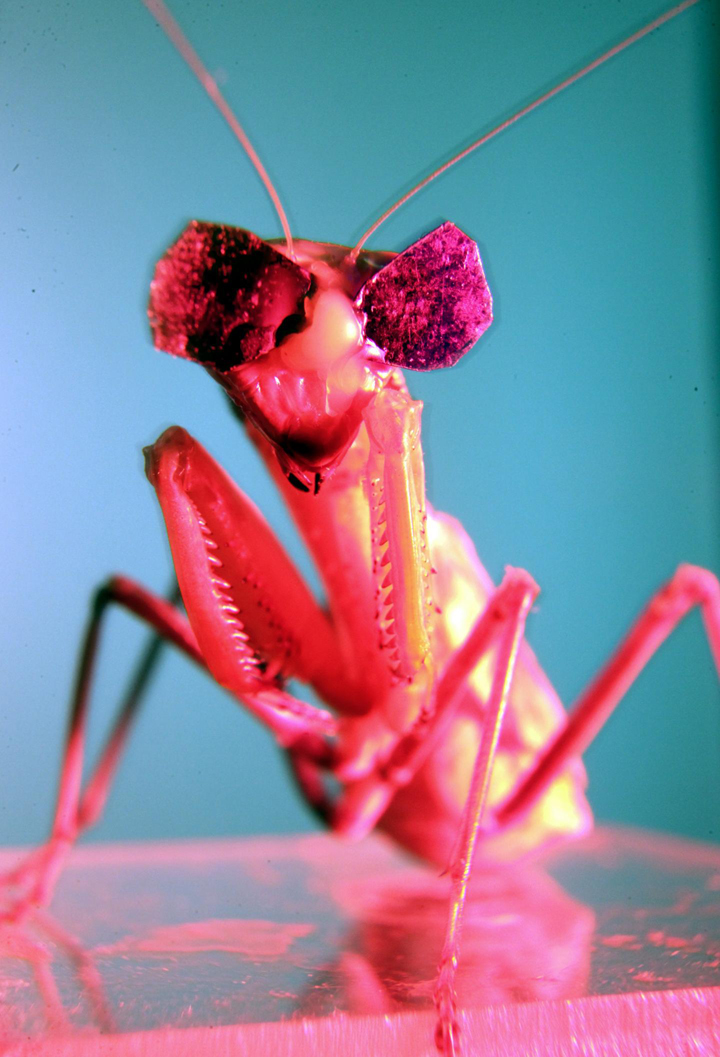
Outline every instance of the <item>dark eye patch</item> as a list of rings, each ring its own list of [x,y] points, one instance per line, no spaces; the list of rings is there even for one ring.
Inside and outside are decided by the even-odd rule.
[[[446,222],[410,246],[374,275],[363,287],[355,303],[366,314],[366,336],[385,352],[387,362],[412,370],[430,370],[454,365],[474,344],[492,321],[492,298],[485,278],[477,244],[452,223]]]
[[[249,231],[224,225],[193,221],[157,264],[150,294],[149,317],[156,347],[172,354],[192,359],[222,371],[262,355],[274,347],[278,330],[287,318],[303,316],[303,301],[311,285],[311,276],[307,271]]]

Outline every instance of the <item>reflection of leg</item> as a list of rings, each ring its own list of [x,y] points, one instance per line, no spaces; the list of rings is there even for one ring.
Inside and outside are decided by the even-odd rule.
[[[527,614],[538,592],[537,586],[529,575],[520,569],[508,572],[505,583],[510,589],[502,612],[503,626],[500,634],[496,666],[484,717],[480,743],[457,844],[450,867],[452,885],[450,912],[435,993],[435,1002],[439,1017],[436,1032],[436,1045],[445,1057],[457,1054],[457,1028],[454,985],[460,947],[463,916],[476,841],[481,824],[501,727],[506,707],[519,647],[522,640]]]
[[[51,1031],[61,1033],[68,1033],[70,1029],[70,1022],[62,1003],[57,985],[50,964],[51,954],[39,943],[35,952],[27,957],[31,963],[36,986],[42,1002],[45,1013],[46,1022]]]
[[[344,979],[347,1008],[353,1015],[381,1015],[393,1012],[397,1007],[370,961],[361,954],[351,951],[344,951],[341,955],[338,967]]]
[[[68,933],[46,912],[38,909],[34,911],[32,921],[50,940],[64,952],[74,965],[80,982],[92,1005],[97,1024],[103,1034],[115,1030],[115,1024],[106,999],[100,973],[90,953],[72,936]]]
[[[560,733],[496,814],[495,822],[503,827],[532,807],[573,756],[581,754],[594,738],[646,663],[683,617],[695,606],[700,605],[707,635],[715,664],[720,675],[720,585],[716,577],[708,571],[691,565],[682,565],[667,584],[657,592],[625,637],[612,657],[577,701]]]
[[[68,730],[53,824],[48,842],[29,855],[3,879],[4,883],[25,887],[3,917],[17,919],[25,915],[32,905],[47,905],[64,858],[80,830],[98,819],[133,719],[142,703],[142,695],[156,662],[160,647],[157,639],[151,644],[134,676],[98,765],[81,800],[80,796],[90,692],[103,618],[110,604],[115,603],[130,611],[150,625],[161,639],[171,641],[199,664],[205,666],[193,634],[185,618],[171,602],[154,595],[125,577],[114,577],[98,589],[93,601],[90,620],[84,639],[76,681],[71,703]]]

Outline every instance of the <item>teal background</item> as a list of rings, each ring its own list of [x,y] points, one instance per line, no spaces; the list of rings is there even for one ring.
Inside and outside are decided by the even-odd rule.
[[[496,302],[496,322],[480,346],[452,371],[409,378],[414,392],[426,402],[424,437],[432,502],[462,519],[495,579],[507,563],[528,567],[543,589],[528,635],[565,701],[573,700],[642,605],[682,559],[720,569],[718,482],[717,7],[705,0],[517,125],[422,193],[374,238],[376,248],[398,249],[447,218],[478,240]],[[140,448],[176,421],[198,436],[259,503],[304,569],[308,564],[257,460],[204,371],[152,351],[143,310],[153,263],[190,217],[217,220],[275,237],[279,225],[251,168],[208,100],[139,2],[22,4],[10,0],[0,17],[0,183],[3,266],[1,283],[0,518],[0,842],[36,842],[49,821],[75,655],[91,589],[109,570],[123,571],[162,591],[169,578],[167,547],[155,498],[141,471]],[[522,3],[418,2],[200,4],[176,0],[172,8],[244,122],[279,189],[297,236],[350,243],[385,206],[442,160],[663,10],[657,0]],[[110,839],[295,830],[312,826],[267,735],[190,665],[168,652],[96,837]],[[599,817],[717,839],[720,810],[720,695],[698,616],[692,616],[655,659],[587,756],[591,798]],[[96,747],[142,633],[127,617],[114,614],[102,655],[91,742]]]

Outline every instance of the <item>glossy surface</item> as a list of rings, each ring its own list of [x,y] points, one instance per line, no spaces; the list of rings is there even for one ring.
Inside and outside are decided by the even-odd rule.
[[[52,1053],[54,1044],[76,1037],[80,1053],[89,1033],[117,1040],[112,1052],[155,1053],[169,1031],[193,1029],[290,1021],[287,1034],[273,1033],[273,1052],[283,1052],[280,1039],[299,1038],[291,1024],[309,1018],[311,1036],[327,1023],[345,1043],[373,1029],[400,1046],[428,1027],[433,983],[446,915],[447,881],[419,867],[377,837],[353,846],[323,836],[252,841],[85,847],[76,851],[61,881],[48,923],[0,933],[0,1053]],[[496,1024],[508,1052],[514,1052],[513,1030],[544,1023],[550,1052],[572,1052],[570,1032],[574,1017],[592,1026],[599,1054],[610,1039],[626,1038],[623,1054],[656,1051],[632,1048],[634,1013],[638,1040],[654,1016],[657,1040],[692,1023],[698,1030],[698,1053],[712,1053],[710,1014],[717,1009],[720,983],[720,850],[638,832],[603,830],[547,859],[547,874],[537,865],[479,875],[468,908],[463,957],[458,976],[459,1001],[470,1039],[478,1025]],[[212,1033],[185,1035],[202,1054],[220,1040]],[[125,1051],[117,1035],[136,1040]],[[644,1000],[642,1014],[631,995]]]

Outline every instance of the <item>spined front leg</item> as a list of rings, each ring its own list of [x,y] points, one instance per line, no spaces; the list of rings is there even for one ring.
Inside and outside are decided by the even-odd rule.
[[[383,768],[397,747],[413,731],[428,724],[434,713],[435,669],[432,650],[433,611],[430,584],[431,567],[427,539],[424,471],[420,441],[420,404],[403,391],[386,389],[365,409],[364,418],[369,440],[367,467],[368,514],[370,521],[370,554],[375,597],[376,658],[385,669],[387,689],[375,703],[371,714],[344,725],[342,754],[335,771],[346,787],[332,814],[332,828],[355,839],[368,832],[385,809],[395,788],[384,779]]]
[[[336,732],[332,715],[296,699],[282,689],[282,677],[292,673],[321,685],[337,660],[329,624],[260,515],[207,455],[183,430],[166,433],[148,454],[150,476],[157,489],[169,531],[180,584],[190,621],[170,603],[123,576],[110,579],[95,595],[73,695],[56,809],[50,838],[1,880],[10,895],[0,913],[5,920],[18,921],[34,907],[48,904],[65,857],[80,832],[98,819],[140,701],[148,667],[157,648],[153,645],[135,675],[96,768],[81,796],[81,789],[89,698],[103,616],[111,603],[122,606],[149,624],[162,639],[170,641],[209,672],[269,728],[282,747],[294,747],[318,759],[327,754],[326,739]],[[287,601],[289,624],[277,619]]]
[[[523,570],[508,568],[502,583],[493,593],[464,642],[449,659],[437,679],[434,694],[434,706],[426,721],[416,723],[405,736],[398,740],[393,750],[383,763],[377,765],[371,774],[351,784],[342,805],[344,812],[323,816],[333,820],[334,828],[344,834],[357,838],[370,831],[390,804],[396,792],[411,782],[452,723],[468,679],[476,667],[508,635],[508,624],[517,619],[518,608],[526,592],[536,589],[532,580]],[[493,723],[486,710],[484,724]]]
[[[216,680],[267,722],[275,701],[279,720],[284,712],[291,742],[296,718],[304,729],[335,729],[328,713],[289,698],[280,687],[291,676],[311,685],[321,697],[340,712],[353,707],[356,689],[343,675],[343,665],[332,625],[259,511],[201,445],[180,427],[171,427],[146,452],[146,472],[157,493],[166,524],[176,574],[188,618],[207,667]],[[274,731],[283,743],[283,731],[280,725]]]

